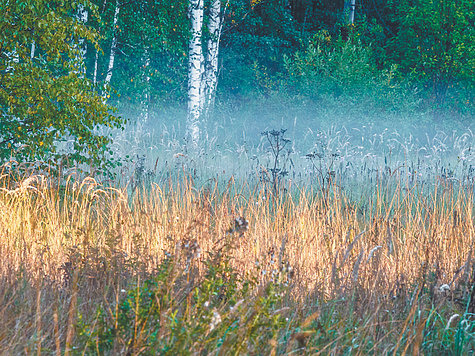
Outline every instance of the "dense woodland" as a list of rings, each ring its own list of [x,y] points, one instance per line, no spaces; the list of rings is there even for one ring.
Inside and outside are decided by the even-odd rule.
[[[56,147],[59,141],[69,141],[68,159],[78,162],[103,162],[110,138],[93,132],[92,128],[99,126],[120,127],[123,121],[113,107],[133,107],[147,121],[150,111],[172,106],[188,108],[188,135],[195,144],[200,138],[200,131],[218,105],[245,105],[276,97],[303,107],[342,107],[352,110],[364,108],[363,112],[427,112],[438,122],[451,119],[473,120],[475,51],[474,30],[475,4],[468,0],[433,1],[423,0],[371,0],[349,1],[309,0],[154,0],[128,1],[120,0],[74,1],[2,0],[0,4],[0,65],[1,155],[3,160],[12,156],[29,159],[47,156],[61,158]]]

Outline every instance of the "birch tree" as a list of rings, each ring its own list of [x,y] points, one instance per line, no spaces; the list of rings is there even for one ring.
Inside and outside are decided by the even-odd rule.
[[[77,4],[74,0],[56,1],[37,0],[37,6],[26,7],[19,2],[13,2],[0,17],[0,128],[0,161],[5,161],[12,157],[20,161],[27,160],[62,159],[67,157],[72,162],[108,168],[113,164],[108,158],[111,139],[98,133],[95,129],[100,126],[120,127],[123,121],[111,114],[111,107],[105,104],[83,72],[84,64],[79,56],[84,54],[81,50],[87,42],[97,46],[98,34],[84,23],[84,16],[77,16]],[[98,16],[94,6],[88,1],[83,1],[84,9],[89,9],[89,15]],[[58,152],[58,142],[68,143],[68,149]],[[32,42],[36,43],[34,52],[31,47]],[[40,56],[49,60],[36,60]]]
[[[210,109],[214,106],[214,102],[217,83],[218,65],[219,46],[222,28],[221,4],[221,0],[212,0],[209,12],[209,22],[208,26],[209,32],[209,38],[207,42],[207,51],[203,84],[204,99],[203,107],[205,111],[205,115],[206,117]]]
[[[203,32],[203,20],[204,16],[203,5],[203,0],[190,0],[189,5],[189,14],[191,25],[191,35],[189,49],[188,84],[188,135],[194,146],[198,142],[200,134],[200,123],[208,116],[210,109],[214,106],[214,102],[217,83],[218,71],[218,63],[219,47],[223,23],[222,0],[211,0],[208,16],[208,24],[209,37],[206,44],[206,53],[204,53],[202,44]],[[227,8],[229,1],[227,1],[224,8]]]
[[[100,52],[99,48],[96,48],[94,61],[93,78],[93,83],[96,84],[97,82],[98,71],[99,61],[99,52]],[[104,0],[102,6],[102,11],[100,12],[101,18],[105,12],[106,7],[107,3],[107,0]]]
[[[353,24],[354,22],[355,14],[356,0],[346,0],[345,3],[344,15],[349,17],[347,18],[348,24]]]
[[[35,40],[33,40],[31,45],[30,54],[30,59],[31,57],[32,61],[35,56],[36,45]]]
[[[144,73],[145,89],[145,94],[143,103],[142,101],[142,106],[144,109],[144,122],[148,122],[150,114],[150,103],[151,99],[150,76],[149,72],[150,70],[150,51],[148,47],[146,45],[144,52],[144,62],[143,69]]]
[[[86,71],[85,64],[86,55],[87,51],[87,47],[86,43],[85,38],[81,37],[80,36],[77,43],[78,55],[77,59],[81,69],[82,75],[84,75]],[[76,15],[79,22],[85,25],[87,23],[88,19],[88,11],[84,6],[83,4],[78,4],[77,9],[77,15]]]
[[[188,108],[187,125],[188,135],[193,145],[197,145],[199,140],[200,132],[199,126],[200,122],[201,109],[202,71],[203,56],[202,47],[203,18],[204,12],[204,7],[203,0],[190,0],[189,5],[189,14],[191,25],[191,36],[189,44],[188,82]]]
[[[115,58],[117,46],[117,27],[119,16],[120,9],[120,5],[118,0],[116,0],[113,21],[113,35],[112,39],[108,66],[106,74],[105,82],[106,84],[110,84],[113,72]]]

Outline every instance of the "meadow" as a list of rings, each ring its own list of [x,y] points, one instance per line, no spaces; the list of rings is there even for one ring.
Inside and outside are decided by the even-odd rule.
[[[7,355],[465,355],[475,355],[475,230],[474,223],[475,145],[473,0],[374,0],[370,1],[340,0],[143,0],[139,1],[53,0],[18,1],[2,0],[0,8],[0,355]]]
[[[473,135],[470,129],[461,132],[439,131],[421,137],[392,130],[362,126],[357,129],[328,127],[298,136],[302,130],[266,130],[252,142],[211,140],[194,156],[180,145],[167,128],[152,130],[137,124],[115,139],[115,152],[129,155],[130,160],[123,166],[117,183],[81,175],[78,171],[65,170],[59,175],[12,162],[3,166],[0,184],[0,286],[0,354],[62,355],[247,354],[265,355],[318,354],[344,355],[349,354],[473,354],[475,347],[475,259]]]

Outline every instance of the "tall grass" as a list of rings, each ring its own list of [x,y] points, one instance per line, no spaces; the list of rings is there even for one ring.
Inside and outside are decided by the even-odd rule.
[[[396,180],[375,186],[375,193],[356,202],[349,199],[336,183],[326,195],[293,186],[280,195],[230,181],[224,189],[214,180],[198,190],[190,178],[138,188],[132,196],[126,189],[103,186],[93,179],[76,180],[71,176],[62,180],[33,175],[17,179],[6,173],[1,179],[0,200],[0,320],[0,349],[3,354],[123,354],[228,353],[289,354],[295,352],[320,352],[325,354],[362,353],[451,352],[461,354],[474,349],[475,326],[474,198],[473,185],[458,186],[449,180],[441,180],[427,191],[417,181],[410,185]]]

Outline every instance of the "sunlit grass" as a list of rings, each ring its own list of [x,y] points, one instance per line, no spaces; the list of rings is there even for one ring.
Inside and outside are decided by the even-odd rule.
[[[459,184],[443,178],[426,190],[416,181],[411,185],[396,178],[375,184],[373,194],[356,201],[350,199],[335,181],[327,192],[297,187],[289,183],[280,194],[272,194],[261,186],[251,186],[230,181],[224,189],[214,180],[198,189],[188,178],[137,188],[133,195],[124,188],[105,187],[90,177],[79,181],[72,176],[60,180],[37,175],[14,179],[7,173],[2,177],[0,195],[0,306],[0,349],[3,354],[72,352],[77,353],[145,354],[164,353],[288,353],[297,352],[349,353],[380,353],[411,351],[464,353],[473,348],[475,302],[474,225],[474,184]]]

